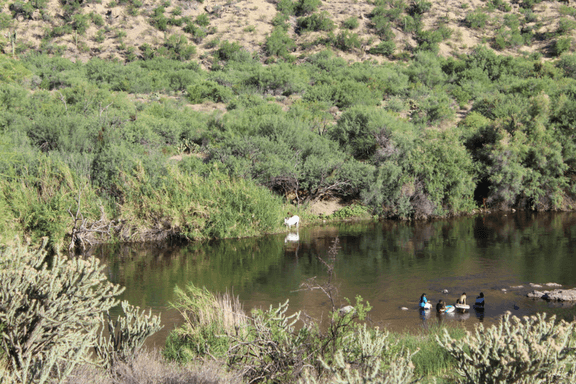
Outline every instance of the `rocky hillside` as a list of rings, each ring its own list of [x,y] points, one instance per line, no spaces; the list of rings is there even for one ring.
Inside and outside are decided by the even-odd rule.
[[[372,1],[320,0],[206,0],[202,2],[180,0],[0,0],[0,47],[5,53],[18,55],[29,50],[38,50],[84,61],[92,57],[132,61],[140,57],[166,56],[183,60],[195,58],[207,69],[215,62],[214,57],[226,55],[221,42],[236,43],[264,61],[271,62],[281,57],[293,62],[329,46],[349,62],[369,60],[385,61],[403,59],[418,49],[433,50],[444,56],[467,53],[478,44],[487,45],[498,51],[511,55],[530,54],[538,50],[544,57],[552,57],[572,49],[576,10],[565,3],[554,1],[525,0],[521,2],[504,0],[452,0],[442,1],[376,0]]]

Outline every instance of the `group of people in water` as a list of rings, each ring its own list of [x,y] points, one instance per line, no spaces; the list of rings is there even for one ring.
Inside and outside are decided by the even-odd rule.
[[[481,291],[474,304],[474,308],[478,310],[483,310],[485,304],[484,295]],[[465,308],[470,308],[467,304],[467,297],[465,292],[456,300],[456,307]],[[425,293],[424,292],[420,298],[419,305],[421,309],[430,309],[433,304],[429,303]],[[448,308],[453,306],[447,306],[444,300],[440,299],[436,305],[436,309],[438,313],[442,313],[446,312]]]

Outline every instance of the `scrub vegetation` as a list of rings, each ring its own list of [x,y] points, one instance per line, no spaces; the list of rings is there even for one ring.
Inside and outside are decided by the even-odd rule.
[[[573,325],[542,317],[520,320],[504,315],[499,326],[465,335],[458,330],[439,331],[417,337],[390,335],[387,331],[365,326],[370,305],[358,297],[344,312],[336,306],[330,282],[308,281],[307,289],[322,289],[333,305],[327,326],[289,312],[288,302],[246,315],[233,297],[221,297],[194,286],[182,287],[175,305],[187,322],[170,336],[162,356],[141,351],[143,340],[160,327],[158,318],[123,303],[119,322],[107,317],[121,289],[108,283],[97,260],[63,257],[62,252],[82,251],[97,243],[249,237],[282,230],[283,217],[297,213],[305,224],[321,219],[307,209],[317,201],[337,199],[346,207],[322,218],[340,220],[358,217],[417,220],[472,214],[481,209],[575,210],[576,204],[576,113],[576,56],[573,49],[576,9],[555,1],[440,2],[389,0],[330,2],[318,0],[246,1],[143,1],[0,0],[0,278],[0,329],[2,333],[0,376],[9,382],[36,383],[87,380],[99,374],[99,381],[228,382],[407,382],[440,378],[460,382],[573,382],[575,377]],[[101,368],[85,365],[87,357],[96,357]]]
[[[84,248],[95,242],[218,238],[251,236],[280,230],[291,203],[298,206],[305,220],[315,220],[304,213],[307,205],[317,200],[337,198],[365,206],[367,214],[396,219],[423,219],[473,213],[479,207],[495,209],[573,210],[575,145],[572,138],[574,71],[575,56],[567,53],[553,63],[536,54],[525,57],[503,56],[486,47],[478,47],[469,55],[458,58],[442,58],[431,52],[417,52],[408,63],[378,64],[370,61],[349,65],[329,49],[310,56],[297,66],[284,62],[265,65],[234,42],[218,42],[219,67],[204,71],[196,62],[159,58],[122,63],[94,58],[85,63],[32,52],[16,60],[2,55],[2,82],[0,86],[0,209],[4,239],[21,233],[34,239],[49,235],[53,249]],[[350,212],[340,212],[332,217],[346,217]]]

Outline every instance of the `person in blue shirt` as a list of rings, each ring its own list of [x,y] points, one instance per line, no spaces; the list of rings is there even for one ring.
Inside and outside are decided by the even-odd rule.
[[[420,298],[419,305],[421,309],[424,309],[429,307],[429,305],[427,305],[428,301],[428,300],[425,293],[423,293]]]

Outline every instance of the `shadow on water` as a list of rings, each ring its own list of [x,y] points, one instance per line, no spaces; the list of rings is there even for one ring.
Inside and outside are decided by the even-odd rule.
[[[518,213],[513,215],[504,214],[419,223],[387,222],[328,225],[256,238],[220,241],[182,246],[158,245],[117,245],[97,248],[92,252],[107,264],[107,273],[111,280],[128,288],[122,296],[133,304],[161,313],[165,329],[153,338],[152,343],[162,346],[168,332],[180,323],[179,313],[169,308],[175,286],[183,287],[190,283],[218,292],[230,291],[239,296],[247,310],[256,307],[267,308],[289,299],[291,311],[301,310],[318,319],[326,319],[330,307],[327,298],[317,291],[299,290],[301,284],[311,277],[326,278],[326,271],[317,256],[324,257],[336,236],[340,239],[340,251],[336,259],[335,274],[342,306],[346,304],[344,297],[353,298],[359,294],[373,306],[370,316],[371,322],[394,331],[404,331],[428,326],[429,322],[458,322],[470,328],[478,322],[493,323],[507,310],[518,316],[530,315],[540,311],[565,311],[569,306],[528,299],[525,294],[533,289],[529,284],[555,282],[571,288],[576,286],[576,214],[552,214]],[[433,305],[441,299],[451,305],[465,291],[471,303],[481,290],[486,296],[486,309],[482,312],[471,309],[463,313],[437,315],[435,311],[418,312],[418,299],[424,291]]]

